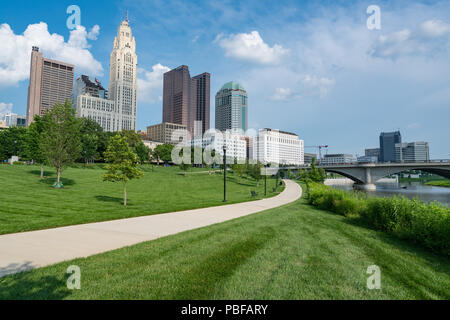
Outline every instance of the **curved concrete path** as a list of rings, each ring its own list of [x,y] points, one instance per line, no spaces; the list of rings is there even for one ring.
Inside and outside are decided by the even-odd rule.
[[[19,272],[81,257],[85,257],[104,252],[178,233],[222,222],[273,208],[290,203],[301,197],[302,191],[301,187],[296,183],[285,179],[286,189],[278,196],[261,200],[235,204],[139,217],[95,223],[5,235],[0,236],[0,277]]]

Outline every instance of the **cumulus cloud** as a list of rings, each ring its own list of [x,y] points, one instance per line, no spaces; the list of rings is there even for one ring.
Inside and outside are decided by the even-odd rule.
[[[162,101],[163,79],[163,74],[171,70],[169,67],[161,65],[160,62],[152,67],[152,71],[148,71],[144,69],[139,69],[138,73],[138,97],[140,101],[145,102],[153,103],[158,101]]]
[[[19,82],[28,79],[29,75],[31,47],[35,46],[39,47],[44,56],[53,59],[69,63],[74,64],[76,68],[76,72],[85,72],[92,75],[103,76],[103,68],[100,62],[94,59],[89,50],[90,46],[87,39],[93,39],[98,36],[100,28],[95,25],[88,33],[85,27],[79,26],[74,30],[71,31],[67,43],[63,36],[55,33],[49,34],[47,23],[41,22],[40,23],[28,25],[23,34],[15,34],[8,24],[4,24],[0,25],[0,43],[8,43],[0,51],[0,85],[15,85]]]
[[[422,23],[416,28],[412,30],[408,28],[385,35],[381,35],[372,47],[369,53],[375,57],[396,59],[403,56],[426,54],[431,52],[435,52],[437,48],[442,48],[442,46],[436,46],[435,40],[450,35],[450,25],[440,20],[429,20]]]
[[[289,88],[275,88],[275,92],[272,96],[271,99],[275,101],[288,101],[292,99],[293,94],[291,89]]]
[[[225,55],[236,59],[264,64],[276,64],[280,62],[282,57],[286,55],[290,50],[284,48],[280,45],[276,44],[272,47],[263,41],[258,31],[253,31],[250,33],[246,33],[232,34],[227,37],[221,34],[217,36],[215,41],[225,50]]]
[[[13,103],[6,103],[0,102],[0,119],[2,119],[5,114],[12,112]]]

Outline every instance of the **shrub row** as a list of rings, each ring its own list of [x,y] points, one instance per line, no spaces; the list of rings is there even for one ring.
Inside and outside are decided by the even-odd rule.
[[[331,188],[321,184],[309,182],[308,185],[308,195],[309,203],[321,209],[331,211],[344,216],[358,219],[372,228],[386,232],[398,237],[423,246],[434,251],[450,257],[450,208],[437,202],[427,204],[415,199],[411,200],[404,197],[400,197],[396,196],[388,198],[376,197],[367,197],[363,192],[350,192]]]

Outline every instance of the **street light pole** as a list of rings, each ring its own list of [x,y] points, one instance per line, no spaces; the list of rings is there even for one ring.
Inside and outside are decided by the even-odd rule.
[[[265,180],[265,189],[264,194],[266,197],[267,193],[267,167],[265,166],[264,174]]]
[[[15,140],[14,143],[14,156],[17,156],[16,152],[16,148],[17,140]]]
[[[224,202],[228,201],[226,199],[226,151],[227,149],[225,143],[223,147],[224,154],[223,158],[224,172],[224,197],[223,202]]]

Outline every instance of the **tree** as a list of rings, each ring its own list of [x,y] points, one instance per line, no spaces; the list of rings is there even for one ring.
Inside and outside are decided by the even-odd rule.
[[[250,174],[257,182],[257,186],[259,186],[259,181],[260,181],[262,177],[261,170],[263,167],[262,165],[259,161],[255,164],[251,165]]]
[[[171,154],[174,147],[173,145],[169,144],[161,144],[163,145],[159,145],[154,149],[153,154],[153,155],[157,161],[159,166],[159,161],[164,161],[162,162],[167,163],[171,161]]]
[[[35,115],[34,120],[29,126],[27,131],[25,153],[27,158],[31,160],[36,163],[40,164],[41,169],[40,178],[44,178],[44,169],[45,157],[41,147],[42,136],[44,129],[43,119],[39,115]]]
[[[106,166],[107,172],[103,176],[103,181],[119,182],[123,182],[124,190],[124,206],[127,206],[127,194],[126,185],[129,180],[141,178],[143,176],[143,172],[137,168],[138,158],[136,154],[132,150],[128,144],[126,137],[117,134],[116,136],[112,137],[105,153],[105,159],[108,163]]]
[[[135,146],[135,152],[137,155],[141,163],[148,162],[150,159],[150,154],[151,150],[141,141]]]
[[[0,159],[2,160],[11,158],[11,156],[17,156],[22,157],[26,156],[25,150],[26,146],[26,137],[27,129],[23,127],[17,127],[16,126],[6,129],[0,131]]]
[[[326,177],[326,173],[324,169],[322,168],[317,168],[315,164],[315,158],[313,158],[312,161],[311,166],[309,171],[305,170],[302,170],[298,172],[298,178],[304,181],[313,180],[311,181],[322,183],[325,181]]]
[[[80,128],[81,122],[75,117],[75,110],[67,99],[64,104],[57,104],[43,116],[43,130],[40,143],[42,148],[43,153],[48,163],[56,168],[57,172],[57,182],[53,185],[56,189],[63,187],[61,180],[61,174],[63,169],[68,165],[73,163],[80,155],[81,150],[80,133]]]
[[[104,135],[103,129],[98,123],[91,119],[87,118],[80,118],[79,120],[81,123],[81,138],[82,150],[81,155],[87,166],[90,159],[100,156],[100,151],[101,141]]]
[[[245,164],[234,164],[233,167],[232,166],[234,172],[238,175],[240,182],[242,182],[242,178],[246,170],[246,168]]]

